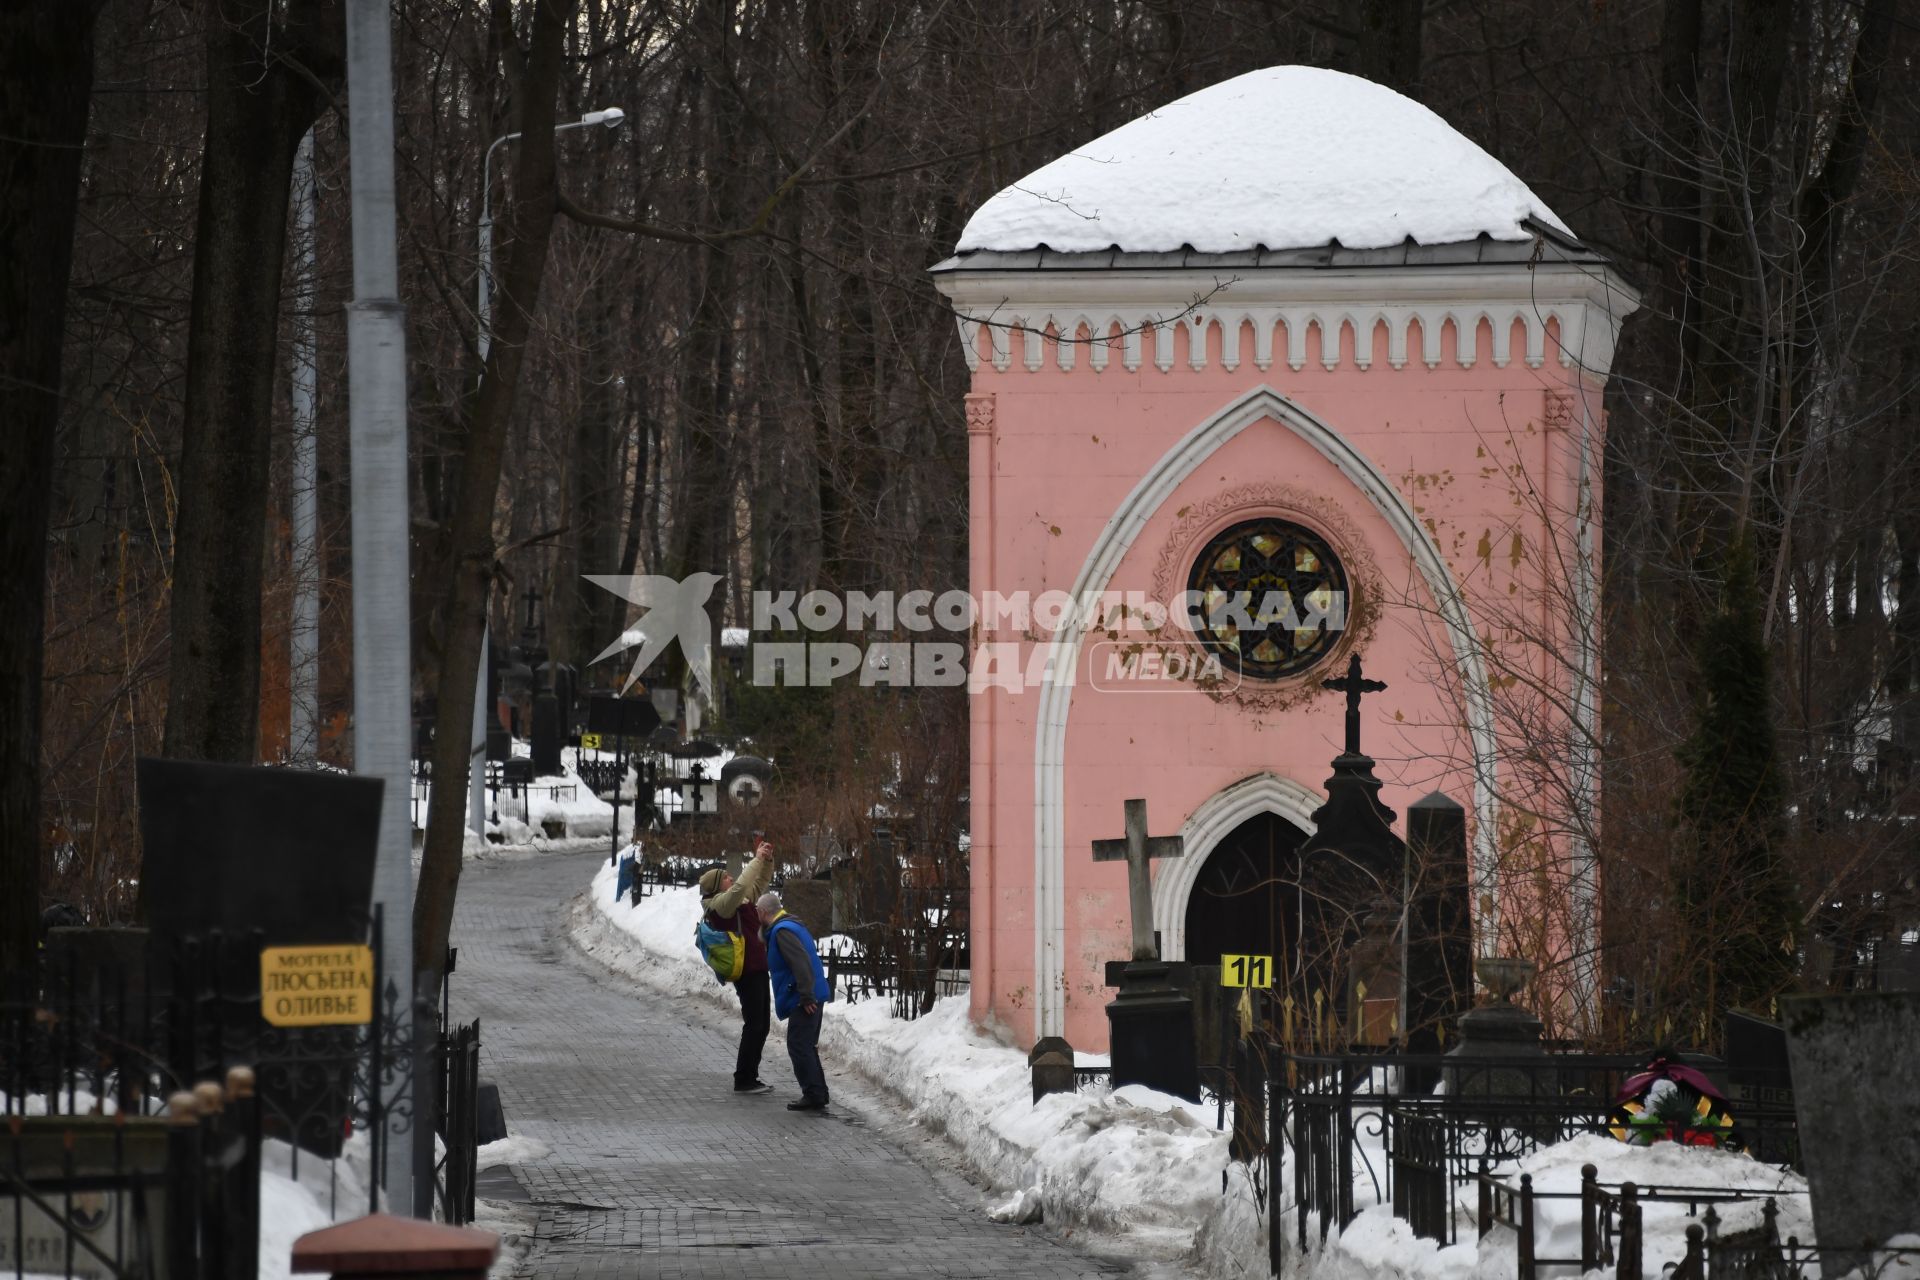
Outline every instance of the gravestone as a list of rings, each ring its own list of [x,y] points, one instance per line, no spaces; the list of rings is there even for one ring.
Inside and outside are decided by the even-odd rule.
[[[1382,783],[1373,773],[1374,761],[1360,750],[1360,710],[1362,694],[1385,690],[1385,682],[1365,678],[1358,653],[1351,655],[1346,676],[1321,682],[1325,687],[1346,694],[1345,743],[1326,785],[1327,801],[1310,816],[1316,832],[1300,849],[1300,881],[1303,888],[1303,913],[1310,921],[1304,943],[1309,968],[1318,971],[1307,986],[1324,986],[1333,1000],[1353,985],[1350,950],[1361,939],[1366,908],[1380,896],[1398,897],[1404,875],[1405,846],[1391,828],[1397,815],[1378,798]]]
[[[179,942],[219,930],[227,942],[211,959],[216,967],[191,979],[196,985],[211,975],[228,998],[259,990],[261,960],[250,939],[256,929],[263,947],[358,943],[370,938],[373,872],[384,783],[378,779],[327,772],[144,758],[136,762],[153,987],[172,993]],[[336,1154],[343,1136],[342,1116],[350,1098],[335,1069],[352,1058],[340,1028],[318,1027],[281,1033],[287,1042],[331,1063],[328,1069],[263,1069],[257,1085],[270,1130],[326,1157]],[[219,1023],[220,1051],[228,1062],[254,1062],[259,1039],[268,1033],[256,1002],[231,1009]],[[168,1050],[178,1072],[204,1067],[188,1038]],[[284,1134],[275,1128],[276,1117],[290,1127]]]
[[[1737,1129],[1744,1121],[1751,1125],[1749,1149],[1758,1159],[1771,1164],[1796,1163],[1795,1141],[1782,1124],[1772,1122],[1775,1117],[1785,1117],[1795,1104],[1785,1029],[1777,1023],[1735,1010],[1727,1013],[1724,1020],[1724,1069],[1725,1089]],[[1769,1122],[1754,1125],[1755,1113],[1765,1113]]]
[[[1123,972],[1119,996],[1107,1005],[1114,1086],[1139,1083],[1193,1101],[1199,1101],[1199,1079],[1193,1023],[1193,1001],[1170,982],[1171,966],[1160,960],[1152,929],[1150,859],[1183,856],[1181,836],[1148,836],[1145,799],[1125,800],[1125,837],[1091,842],[1094,861],[1126,861],[1128,874],[1132,959]]]
[[[1445,1080],[1450,1097],[1520,1098],[1558,1091],[1550,1074],[1536,1069],[1526,1059],[1546,1059],[1541,1041],[1542,1021],[1512,1000],[1535,972],[1531,961],[1501,957],[1480,957],[1474,970],[1491,995],[1490,1001],[1459,1016],[1457,1040],[1445,1055]]]
[[[1471,897],[1464,808],[1442,793],[1432,792],[1409,807],[1405,869],[1404,994],[1401,1014],[1404,1042],[1409,1054],[1439,1054],[1456,1034],[1455,1020],[1472,1006]],[[1428,1092],[1438,1079],[1437,1071],[1414,1067],[1408,1084],[1414,1092]]]
[[[1050,1036],[1040,1038],[1031,1049],[1029,1055],[1033,1102],[1037,1104],[1043,1096],[1055,1093],[1074,1093],[1077,1088],[1074,1050],[1063,1037]]]
[[[362,940],[367,934],[383,781],[329,772],[145,758],[136,763],[144,853],[142,872],[148,922],[157,945],[217,929],[235,938],[259,928],[267,945],[323,944]]]
[[[843,860],[834,864],[829,871],[829,879],[831,907],[831,931],[840,934],[851,933],[858,920],[858,910],[854,868],[850,862]]]
[[[1175,990],[1186,993],[1191,1002],[1193,1030],[1197,1062],[1211,1064],[1223,1062],[1223,1042],[1224,1009],[1231,996],[1220,987],[1220,967],[1216,965],[1194,965],[1186,961],[1167,961],[1167,981]],[[1107,961],[1104,967],[1104,986],[1119,990],[1123,985],[1130,960]]]
[[[176,1172],[169,1158],[168,1122],[161,1117],[39,1116],[14,1117],[17,1126],[8,1143],[7,1171],[11,1178],[37,1189],[38,1202],[0,1183],[0,1276],[71,1276],[75,1280],[113,1280],[117,1276],[145,1274],[168,1277],[169,1174]]]
[[[130,1008],[146,1001],[148,930],[140,927],[52,927],[45,933],[45,963],[48,984],[69,992],[77,999],[110,1005],[123,1003]]]
[[[818,936],[825,936],[833,932],[833,913],[830,881],[788,876],[780,889],[784,907]]]
[[[1867,1263],[1861,1246],[1882,1244],[1895,1234],[1915,1231],[1920,1195],[1920,1055],[1920,993],[1861,993],[1836,996],[1791,996],[1780,999],[1792,1078],[1798,1083],[1794,1099],[1823,1275],[1836,1278]]]
[[[1362,922],[1360,937],[1353,947],[1346,971],[1346,1016],[1352,1039],[1358,1043],[1383,1047],[1398,1037],[1403,974],[1402,963],[1402,912],[1396,899],[1377,895]]]

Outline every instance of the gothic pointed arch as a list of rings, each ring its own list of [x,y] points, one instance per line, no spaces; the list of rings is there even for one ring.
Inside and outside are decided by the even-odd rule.
[[[1369,503],[1404,546],[1424,580],[1444,624],[1466,697],[1466,717],[1474,771],[1475,881],[1490,892],[1496,819],[1496,737],[1480,643],[1454,576],[1434,540],[1400,492],[1361,450],[1328,423],[1264,384],[1242,394],[1185,434],[1147,471],[1117,507],[1094,542],[1072,586],[1072,596],[1082,599],[1105,590],[1142,531],[1180,484],[1220,448],[1258,421],[1277,421],[1335,466]],[[1034,897],[1036,1028],[1039,1035],[1061,1035],[1064,1025],[1063,975],[1065,955],[1064,847],[1066,731],[1072,703],[1072,684],[1051,680],[1042,684],[1035,733],[1035,893]],[[1049,640],[1047,662],[1051,671],[1077,671],[1085,632],[1077,625],[1057,631]],[[1476,925],[1489,936],[1495,921],[1484,917]]]

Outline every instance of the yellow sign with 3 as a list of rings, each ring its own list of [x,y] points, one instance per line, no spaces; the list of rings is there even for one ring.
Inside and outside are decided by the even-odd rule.
[[[1232,988],[1248,987],[1263,988],[1271,986],[1273,972],[1272,957],[1268,955],[1228,955],[1222,954],[1220,986]]]
[[[261,953],[261,1007],[263,1019],[275,1026],[357,1025],[371,1022],[373,1007],[373,957],[371,948],[364,945],[265,947]]]

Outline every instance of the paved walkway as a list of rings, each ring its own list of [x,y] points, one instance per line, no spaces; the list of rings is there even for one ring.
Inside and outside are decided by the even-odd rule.
[[[463,874],[453,941],[460,951],[451,991],[457,1020],[482,1019],[483,1076],[499,1083],[510,1130],[545,1142],[552,1154],[482,1178],[482,1196],[523,1198],[538,1227],[519,1274],[543,1277],[657,1277],[662,1280],[780,1276],[1084,1277],[1141,1274],[1124,1261],[1089,1256],[1044,1227],[999,1226],[985,1220],[982,1192],[941,1166],[941,1151],[828,1062],[835,1107],[826,1116],[788,1113],[783,1103],[795,1094],[782,1043],[773,1039],[762,1074],[776,1092],[737,1100],[730,1090],[737,1027],[713,1024],[704,1012],[631,987],[585,958],[563,933],[566,906],[587,886],[600,854],[469,864]]]

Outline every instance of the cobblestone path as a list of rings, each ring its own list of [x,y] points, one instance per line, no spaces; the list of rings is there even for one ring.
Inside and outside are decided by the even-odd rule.
[[[588,883],[599,855],[559,854],[533,860],[472,863],[463,872],[453,941],[460,951],[451,989],[457,1020],[482,1019],[483,1075],[500,1086],[510,1131],[546,1143],[551,1154],[481,1176],[483,1197],[524,1199],[526,1216],[538,1215],[533,1243],[517,1274],[543,1277],[656,1277],[662,1280],[763,1277],[1076,1277],[1142,1275],[1122,1260],[1091,1256],[1044,1227],[996,1226],[982,1212],[983,1193],[941,1165],[940,1152],[829,1062],[834,1108],[826,1116],[788,1113],[783,1103],[794,1094],[782,1043],[772,1040],[763,1074],[776,1092],[737,1099],[730,1090],[736,1031],[659,995],[635,990],[582,955],[563,932],[567,906]]]

